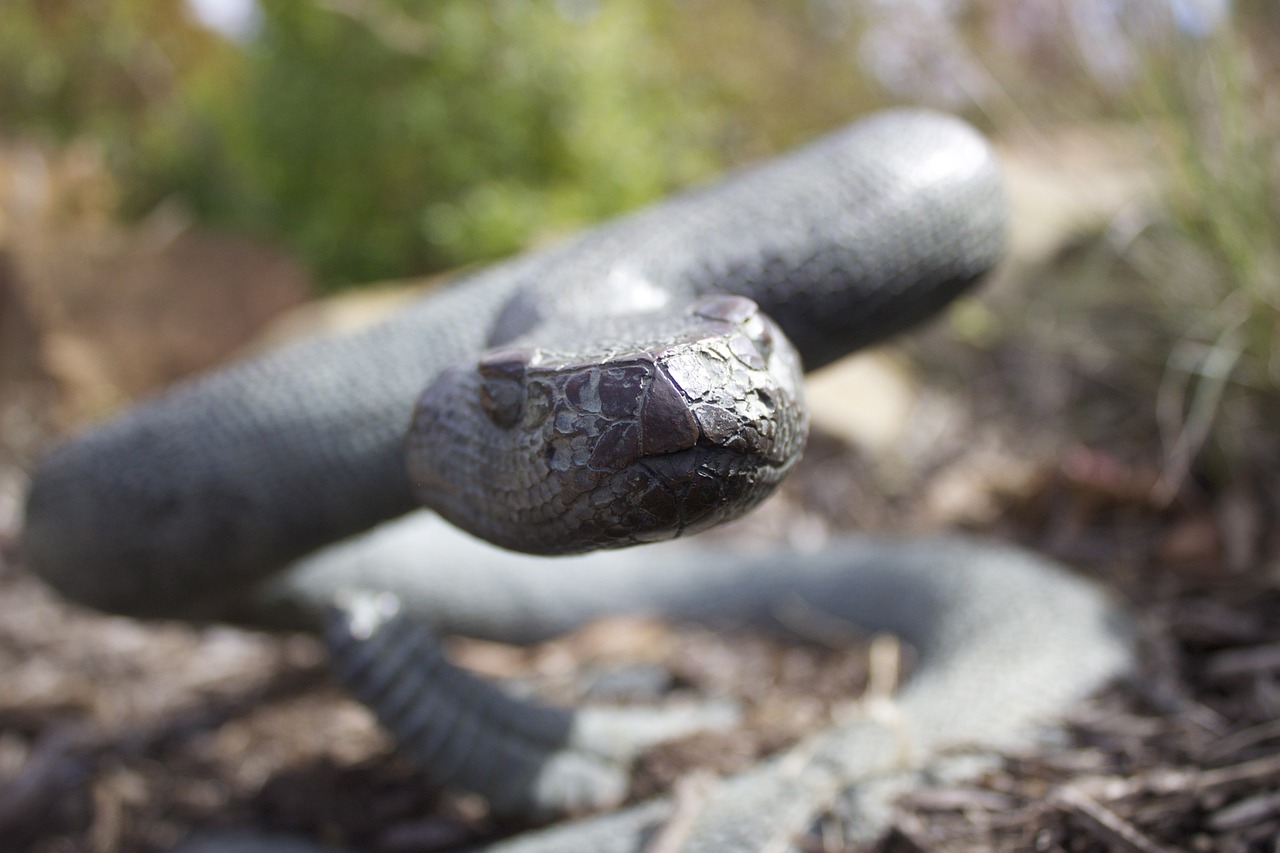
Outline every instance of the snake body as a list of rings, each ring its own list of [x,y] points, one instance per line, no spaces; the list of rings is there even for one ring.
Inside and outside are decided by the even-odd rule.
[[[1059,713],[1130,670],[1132,631],[1125,615],[1101,588],[1034,554],[954,536],[911,539],[845,535],[810,553],[785,546],[759,549],[681,541],[549,561],[486,547],[423,511],[380,526],[365,537],[325,549],[261,585],[236,614],[239,622],[306,626],[346,589],[395,589],[401,610],[441,632],[518,643],[546,640],[607,613],[631,612],[718,623],[756,625],[794,634],[795,625],[819,622],[894,633],[909,642],[920,656],[914,674],[886,714],[863,714],[809,738],[778,758],[724,783],[708,802],[683,850],[727,851],[788,850],[786,838],[804,831],[817,811],[844,802],[845,836],[866,839],[885,825],[888,798],[945,749],[987,750],[1025,746]],[[467,676],[447,667],[417,626],[396,618],[368,640],[340,631],[334,647],[340,673],[438,783],[483,790],[496,810],[526,814],[606,806],[626,792],[627,758],[667,732],[726,723],[721,707],[701,708],[693,719],[637,716],[629,709],[587,709],[571,714],[545,708],[513,707],[513,699],[480,682],[458,687]],[[635,853],[671,813],[669,801],[573,824],[494,848],[531,853]],[[429,673],[407,662],[414,656],[434,659]],[[433,556],[433,571],[421,571],[425,552]],[[869,781],[885,786],[868,793]]]
[[[28,563],[64,593],[101,608],[150,615],[187,614],[235,595],[237,588],[283,567],[287,562],[413,508],[417,503],[404,462],[404,437],[413,405],[425,386],[451,366],[568,319],[635,314],[639,307],[728,292],[753,299],[794,341],[807,370],[931,315],[988,270],[1002,251],[1006,216],[998,169],[981,136],[956,120],[928,113],[902,112],[874,117],[777,160],[595,229],[567,243],[487,269],[359,334],[302,343],[183,385],[51,452],[36,469],[28,501],[24,548]]]
[[[585,569],[506,563],[510,556],[474,558],[491,570],[450,571],[463,564],[411,519],[403,534],[367,529],[426,503],[458,525],[513,549],[556,554],[682,536],[746,510],[769,492],[803,442],[804,420],[794,376],[926,319],[982,276],[1002,254],[1007,215],[996,162],[981,136],[958,120],[927,112],[898,110],[865,120],[784,157],[589,231],[576,239],[474,273],[372,328],[354,334],[303,342],[188,382],[52,450],[33,471],[23,542],[25,562],[64,594],[99,608],[141,615],[244,618],[313,626],[334,595],[352,585],[397,591],[403,611],[444,629],[522,640],[628,604],[700,615],[725,608],[767,609],[788,587],[863,603],[848,612],[924,636],[929,652],[911,701],[929,751],[957,735],[995,741],[1123,671],[1128,645],[1105,617],[1114,612],[1093,588],[1065,596],[1083,615],[1063,618],[1050,652],[1004,679],[1002,659],[1036,643],[1037,621],[1022,618],[1029,599],[1050,605],[1062,588],[1080,588],[1037,561],[948,541],[905,547],[847,542],[813,559],[777,554],[739,559],[692,548],[655,558],[620,550]],[[349,679],[387,719],[451,679],[403,661],[420,643],[392,640],[378,653],[380,621],[358,627],[349,611],[336,645],[341,661],[366,655],[371,664],[350,667]],[[462,698],[412,719],[463,744],[461,780],[474,779],[521,715],[461,681]],[[858,776],[862,736],[850,754],[833,739],[819,747],[842,755],[802,764],[799,800]],[[726,824],[780,820],[777,809],[743,822],[732,815],[783,779],[766,768],[764,781],[733,783],[734,796],[710,807],[700,838],[714,838]],[[999,683],[1002,708],[1029,708],[1011,716],[952,713],[975,694],[961,689],[981,663]],[[540,769],[559,761],[566,725],[545,716],[556,735],[530,753],[531,773],[510,801],[536,807]],[[759,849],[752,840],[719,843],[692,839],[689,849]],[[989,572],[1008,567],[1021,598],[1007,598]],[[1011,626],[995,641],[978,628],[994,622]],[[764,796],[795,810],[797,798]]]

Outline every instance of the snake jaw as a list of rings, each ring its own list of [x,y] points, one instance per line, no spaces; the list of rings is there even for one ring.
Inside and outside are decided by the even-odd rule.
[[[751,300],[734,296],[711,296],[678,310],[648,317],[638,332],[633,318],[600,320],[593,331],[603,343],[569,354],[521,340],[486,355],[474,365],[446,369],[420,399],[407,448],[408,468],[419,499],[459,526],[504,547],[536,553],[569,553],[673,538],[740,515],[768,495],[798,456],[808,429],[802,406],[799,360],[788,341]],[[625,350],[607,343],[615,339],[633,342]],[[584,339],[578,329],[560,339]],[[627,322],[625,333],[609,324]]]

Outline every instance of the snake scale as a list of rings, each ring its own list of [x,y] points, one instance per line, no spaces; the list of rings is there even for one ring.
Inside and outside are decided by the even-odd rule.
[[[692,618],[769,621],[784,598],[875,629],[895,630],[918,646],[922,659],[888,723],[875,715],[842,723],[716,788],[668,850],[788,850],[820,809],[837,808],[852,838],[882,827],[892,782],[949,747],[1013,745],[1131,665],[1127,621],[1099,589],[1030,554],[956,539],[840,539],[816,554],[713,549],[681,538],[750,509],[769,493],[800,451],[807,427],[797,375],[929,318],[1000,259],[1008,216],[995,159],[981,136],[957,119],[917,110],[873,116],[789,154],[538,251],[474,272],[371,329],[294,344],[185,383],[53,449],[33,471],[23,542],[24,562],[65,595],[98,608],[144,616],[224,619],[327,630],[339,672],[437,782],[479,790],[499,812],[545,815],[613,804],[624,797],[627,761],[649,742],[733,716],[714,705],[685,712],[563,711],[521,702],[442,661],[430,630],[525,642],[565,630],[606,611],[639,610]],[[661,800],[494,845],[494,850],[639,851],[667,820],[673,806]],[[472,533],[513,549],[545,555],[616,549],[552,561],[487,548],[414,507],[420,502]],[[622,546],[678,538],[682,540],[623,551]]]

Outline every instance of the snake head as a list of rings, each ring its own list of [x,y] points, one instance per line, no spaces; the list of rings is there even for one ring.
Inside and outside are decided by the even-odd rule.
[[[798,356],[780,330],[748,298],[713,295],[681,308],[638,316],[598,318],[589,324],[551,328],[484,356],[477,362],[444,370],[418,402],[407,445],[407,464],[418,499],[458,526],[502,546],[531,553],[562,554],[675,538],[741,515],[769,495],[800,454],[807,433]],[[570,349],[564,341],[583,341]]]

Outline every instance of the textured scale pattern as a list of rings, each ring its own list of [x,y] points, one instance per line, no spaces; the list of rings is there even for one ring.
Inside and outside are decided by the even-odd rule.
[[[343,592],[329,618],[326,635],[336,674],[358,699],[367,704],[434,784],[483,793],[494,815],[544,819],[614,807],[626,798],[631,761],[640,751],[660,741],[738,722],[736,710],[717,705],[668,711],[645,709],[587,709],[576,712],[516,699],[491,684],[447,662],[437,640],[423,625],[400,614],[400,603],[389,593]]]
[[[423,627],[399,616],[386,593],[350,597],[331,619],[327,635],[336,673],[357,697],[374,709],[379,719],[436,784],[484,791],[495,813],[536,812],[539,806],[529,798],[549,754],[565,745],[574,719],[570,711],[515,701],[491,685],[446,662],[438,643]],[[624,769],[599,760],[586,771],[580,766],[571,781],[586,784],[563,796],[565,806],[577,805],[583,810],[616,805],[626,791]]]
[[[496,544],[531,553],[570,553],[656,541],[698,531],[746,511],[770,494],[800,454],[807,434],[800,364],[790,344],[749,299],[716,295],[673,310],[597,322],[591,331],[601,342],[561,354],[551,347],[522,346],[485,356],[478,371],[466,366],[447,369],[421,397],[408,438],[406,461],[419,500],[462,528]],[[475,399],[486,401],[487,415],[458,416]],[[570,338],[558,324],[549,340],[584,339],[583,331]]]
[[[984,753],[1027,745],[1058,715],[1133,667],[1132,624],[1101,588],[1025,551],[953,537],[906,540],[876,537],[840,537],[817,552],[703,547],[695,540],[550,560],[490,549],[423,512],[379,527],[366,539],[326,549],[260,589],[240,618],[266,624],[305,624],[344,588],[395,589],[402,614],[455,633],[519,643],[554,636],[608,612],[661,613],[677,618],[772,625],[780,629],[815,618],[896,634],[912,645],[919,656],[911,678],[885,710],[874,709],[811,737],[777,758],[722,782],[699,812],[679,850],[736,853],[763,850],[797,851],[790,840],[808,830],[810,820],[828,806],[845,816],[844,836],[868,841],[889,820],[891,799],[948,750]],[[575,853],[638,852],[669,814],[669,805],[649,804],[495,845],[494,851]],[[616,729],[587,750],[604,755],[608,743],[625,741]],[[421,554],[431,552],[436,570],[421,571]],[[541,810],[556,810],[562,803],[538,795]]]

